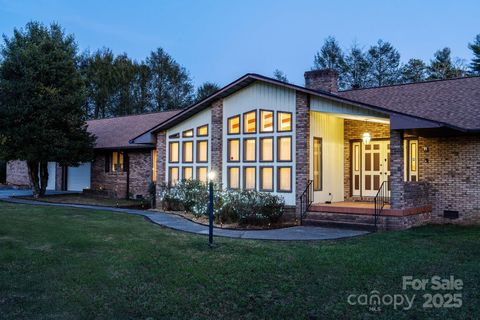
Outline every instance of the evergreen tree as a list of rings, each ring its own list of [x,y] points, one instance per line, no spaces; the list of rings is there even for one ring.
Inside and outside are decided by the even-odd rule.
[[[138,114],[151,111],[153,110],[152,101],[152,96],[150,91],[149,84],[151,80],[151,73],[149,67],[143,62],[135,63],[135,69],[136,69],[134,82],[133,85],[133,93],[134,105],[133,109],[135,114]]]
[[[410,59],[407,64],[403,66],[401,70],[402,80],[403,83],[414,83],[424,81],[426,78],[426,68],[427,68],[425,64],[422,60],[418,59]]]
[[[334,69],[340,74],[342,73],[344,66],[344,58],[343,53],[338,43],[334,37],[330,36],[325,39],[325,40],[323,45],[319,52],[316,53],[314,59],[314,69]]]
[[[370,66],[370,84],[373,86],[381,86],[394,84],[399,81],[399,75],[400,55],[396,49],[391,44],[380,39],[376,45],[370,47],[367,56],[367,60]]]
[[[446,47],[442,49],[435,52],[433,61],[432,59],[428,68],[427,67],[428,75],[428,79],[432,80],[441,79],[449,79],[464,76],[465,74],[463,64],[458,58],[455,64],[452,60],[450,48]]]
[[[341,86],[342,89],[356,89],[363,88],[367,86],[370,68],[370,66],[366,58],[365,54],[360,47],[355,43],[350,49],[348,53],[345,57],[345,67],[343,71]]]
[[[282,71],[278,69],[275,69],[274,74],[273,72],[273,77],[277,80],[288,83],[288,80],[286,74]]]
[[[116,116],[136,114],[134,96],[133,92],[137,69],[135,64],[125,53],[116,57],[113,64],[114,69],[115,87],[115,92],[113,106],[109,113]],[[145,110],[140,110],[141,114]]]
[[[478,34],[475,38],[474,42],[469,44],[469,47],[472,51],[474,56],[470,65],[470,67],[472,74],[476,75],[480,75],[480,34]]]
[[[151,73],[150,86],[153,102],[154,109],[157,111],[162,111],[187,107],[193,100],[193,86],[188,72],[181,66],[168,54],[160,47],[149,55],[146,62],[149,67]]]
[[[54,161],[63,166],[77,165],[92,159],[94,139],[87,131],[84,113],[84,86],[78,67],[77,51],[73,36],[65,34],[59,25],[53,24],[48,27],[36,22],[29,22],[24,30],[15,29],[12,38],[4,37],[4,44],[1,50],[0,81],[0,158],[7,160],[26,160],[32,187],[35,197],[44,196],[48,180],[48,161]]]
[[[197,102],[202,100],[219,90],[220,88],[216,83],[208,82],[204,82],[199,88],[198,86],[195,96],[195,101]]]

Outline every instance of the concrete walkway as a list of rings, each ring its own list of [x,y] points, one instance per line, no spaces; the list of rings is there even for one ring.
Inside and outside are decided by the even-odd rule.
[[[267,240],[291,241],[296,240],[327,240],[347,238],[364,235],[370,233],[366,231],[331,228],[304,226],[296,226],[281,229],[259,230],[237,230],[214,228],[214,236],[219,236],[233,238]],[[208,235],[208,227],[191,221],[179,216],[167,213],[139,210],[97,206],[87,205],[63,204],[18,199],[7,197],[0,198],[3,201],[13,203],[32,205],[39,205],[59,207],[66,207],[98,210],[136,215],[145,217],[155,224],[165,227],[186,232],[203,235]]]

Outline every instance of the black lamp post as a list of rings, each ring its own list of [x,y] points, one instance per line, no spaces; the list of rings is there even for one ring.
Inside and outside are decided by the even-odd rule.
[[[215,178],[215,174],[212,170],[208,173],[209,187],[209,205],[208,209],[209,213],[209,245],[213,245],[213,226],[214,212],[214,208],[213,179]]]

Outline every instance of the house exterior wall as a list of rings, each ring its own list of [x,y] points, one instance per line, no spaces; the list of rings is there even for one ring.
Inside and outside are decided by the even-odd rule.
[[[95,152],[95,157],[91,167],[91,189],[105,191],[111,196],[117,198],[125,198],[128,196],[135,198],[139,196],[146,198],[149,196],[148,191],[148,187],[152,178],[151,150],[144,150],[140,151],[128,151],[130,174],[129,179],[128,194],[127,191],[127,172],[105,172],[105,161],[109,153],[105,152]]]
[[[12,161],[8,161],[7,164],[6,177],[6,181],[7,185],[18,186],[30,186],[30,180],[28,174],[28,169],[26,161],[16,160]]]
[[[464,136],[433,138],[428,138],[420,137],[419,142],[419,180],[429,185],[429,199],[433,206],[432,219],[434,222],[445,223],[458,223],[470,221],[480,221],[480,135],[473,136]],[[448,210],[459,211],[459,219],[455,220],[443,218],[443,210]]]
[[[333,116],[329,114],[311,111],[310,116],[310,180],[313,180],[313,142],[314,138],[321,138],[322,149],[321,154],[322,158],[321,163],[321,176],[322,186],[321,191],[314,191],[314,202],[318,202],[323,203],[327,201],[337,202],[344,200],[344,119]]]
[[[274,192],[271,193],[284,197],[286,205],[295,206],[296,179],[295,152],[300,152],[296,147],[296,137],[298,137],[296,130],[297,123],[296,106],[296,97],[295,90],[280,87],[263,83],[257,82],[223,99],[223,141],[222,145],[223,153],[222,165],[223,169],[222,180],[224,186],[228,186],[227,167],[240,167],[240,185],[243,186],[243,167],[256,167],[256,178],[257,191],[260,185],[260,167],[273,167],[274,176],[273,180]],[[253,134],[244,134],[242,130],[240,134],[228,135],[228,118],[239,115],[241,116],[241,130],[243,127],[243,114],[254,110],[257,110],[257,132]],[[292,161],[288,162],[277,162],[277,137],[284,136],[292,137]],[[259,139],[262,137],[274,137],[274,161],[270,162],[259,162]],[[277,192],[277,185],[278,181],[277,172],[278,168],[284,166],[291,167],[291,184],[292,188],[291,192]],[[259,132],[259,110],[263,110],[274,111],[274,132],[262,133]],[[243,149],[243,140],[246,138],[256,138],[256,142],[257,152],[256,161],[247,163],[242,161]],[[277,132],[277,111],[290,112],[292,115],[292,131],[286,132]],[[228,140],[232,138],[240,140],[240,162],[228,162],[228,155],[227,150]],[[309,131],[306,131],[302,139],[307,139]],[[308,109],[305,109],[306,113],[306,120],[308,123]],[[304,153],[308,154],[308,148],[306,148]]]

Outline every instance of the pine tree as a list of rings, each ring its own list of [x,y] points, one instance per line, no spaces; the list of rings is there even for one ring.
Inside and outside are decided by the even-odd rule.
[[[334,37],[330,36],[325,39],[325,40],[323,45],[319,52],[317,52],[314,58],[314,69],[332,69],[336,70],[339,74],[343,71],[344,63],[344,58],[343,53],[337,41]]]
[[[370,66],[366,58],[365,54],[360,47],[355,43],[350,49],[348,53],[345,57],[345,67],[343,73],[341,85],[341,89],[357,89],[365,87],[367,84],[370,68]]]
[[[476,75],[480,75],[480,34],[478,34],[475,39],[474,42],[469,44],[469,47],[472,51],[474,56],[470,65],[471,72]]]
[[[398,83],[399,79],[399,75],[400,55],[396,49],[391,44],[380,39],[377,43],[368,50],[367,59],[370,66],[370,84],[373,86],[383,86]]]
[[[402,67],[401,71],[402,77],[402,82],[405,83],[414,83],[424,81],[426,78],[426,65],[422,60],[418,59],[411,59]]]
[[[273,77],[277,80],[288,83],[288,80],[286,74],[282,71],[278,69],[275,69],[274,74],[273,72]]]
[[[441,79],[449,79],[464,76],[465,74],[463,63],[458,59],[455,63],[452,61],[450,48],[446,47],[442,49],[435,52],[434,57],[427,69],[428,73],[428,79],[432,80]]]
[[[215,83],[209,82],[205,82],[199,87],[198,87],[196,92],[195,99],[197,102],[202,100],[219,90],[221,88]]]
[[[94,139],[87,131],[85,123],[84,104],[85,100],[83,80],[79,71],[76,47],[73,36],[65,34],[59,25],[53,24],[47,27],[37,22],[29,22],[24,30],[15,29],[12,38],[4,37],[4,44],[1,50],[0,81],[0,158],[7,160],[23,160],[27,162],[30,180],[35,197],[44,196],[48,180],[48,161],[54,161],[63,166],[74,166],[92,159]]]

